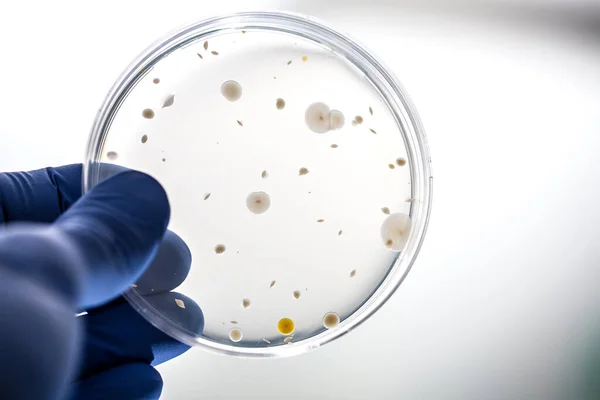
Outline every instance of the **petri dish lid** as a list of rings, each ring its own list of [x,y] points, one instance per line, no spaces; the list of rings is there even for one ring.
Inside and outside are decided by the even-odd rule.
[[[424,238],[430,213],[432,183],[428,145],[416,111],[397,79],[369,52],[354,41],[315,19],[284,13],[249,12],[212,18],[173,32],[147,49],[129,66],[113,86],[98,113],[87,146],[83,185],[86,191],[113,173],[115,165],[142,171],[154,176],[166,189],[173,209],[169,229],[185,240],[193,258],[189,273],[175,284],[159,289],[144,287],[144,277],[124,296],[141,315],[161,330],[184,343],[224,354],[251,357],[287,356],[303,353],[336,339],[366,320],[390,297],[409,272]],[[169,307],[153,300],[158,296],[171,296]],[[185,318],[185,312],[203,309],[199,318]]]

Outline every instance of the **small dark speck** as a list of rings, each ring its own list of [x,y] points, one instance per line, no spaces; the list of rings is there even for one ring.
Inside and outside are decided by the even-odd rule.
[[[343,232],[341,229],[338,233],[338,236],[341,236]]]
[[[162,158],[162,162],[166,162],[166,158]]]
[[[285,105],[285,100],[281,98],[278,98],[276,101],[276,107],[278,110],[282,110],[284,109],[286,104]]]
[[[238,125],[243,126],[243,122],[239,120],[237,120]]]
[[[169,95],[165,100],[163,104],[163,108],[171,107],[174,103],[175,99],[175,95]]]
[[[290,65],[292,62],[292,60],[291,60],[287,62],[287,65]]]
[[[370,128],[370,130],[373,134],[377,134],[377,133],[374,129]]]
[[[151,109],[144,109],[142,112],[142,116],[147,119],[151,119],[154,118],[155,114],[153,110]]]
[[[199,53],[197,53],[198,57],[201,59],[203,59],[203,56]]]
[[[211,51],[211,55],[212,54],[216,56],[217,56],[220,54],[216,51]]]
[[[369,107],[369,112],[372,116],[373,115],[373,111],[372,107]]]
[[[205,41],[203,45],[204,49],[207,50],[208,48],[208,41]]]
[[[247,32],[244,30],[242,30],[242,34],[245,34]]]

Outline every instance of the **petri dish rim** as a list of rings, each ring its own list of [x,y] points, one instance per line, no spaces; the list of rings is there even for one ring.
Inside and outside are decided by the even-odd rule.
[[[121,105],[136,85],[160,60],[176,50],[196,42],[202,38],[217,33],[224,33],[243,30],[271,30],[302,37],[325,47],[345,58],[362,72],[379,93],[394,117],[403,134],[410,170],[412,197],[418,201],[412,201],[410,214],[413,224],[405,249],[397,255],[391,268],[376,290],[347,318],[334,329],[327,330],[299,342],[276,346],[255,348],[227,345],[200,337],[179,327],[148,304],[137,292],[130,290],[122,294],[137,312],[157,328],[183,343],[220,354],[247,357],[276,357],[297,355],[315,349],[344,335],[365,321],[387,301],[407,276],[422,246],[429,221],[432,199],[432,183],[431,162],[427,140],[420,118],[406,91],[392,73],[372,54],[354,40],[312,17],[280,12],[244,12],[210,18],[173,31],[157,41],[140,54],[124,71],[107,94],[96,116],[88,139],[83,168],[83,188],[84,194],[100,181],[100,161],[103,148],[113,120]]]

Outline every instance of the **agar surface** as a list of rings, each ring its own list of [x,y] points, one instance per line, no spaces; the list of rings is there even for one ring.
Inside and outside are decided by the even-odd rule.
[[[337,130],[344,128],[346,121],[344,113],[338,110],[332,109],[326,104],[322,102],[316,102],[309,105],[304,113],[305,123],[309,130],[313,132],[322,134]],[[384,214],[388,216],[381,226],[380,232],[384,246],[393,251],[400,251],[404,248],[408,236],[410,232],[411,224],[410,217],[403,214],[392,214],[388,207],[380,208]],[[264,192],[254,192],[249,194],[246,200],[246,204],[249,211],[254,214],[261,214],[269,210],[271,203],[270,196]],[[374,120],[369,115],[373,116],[374,112],[371,106],[368,107],[368,115],[364,109],[365,105],[364,102],[360,109],[355,111],[363,115],[355,115],[352,121],[352,126],[358,126],[364,124],[364,128],[350,129],[347,131],[352,135],[359,132],[365,133],[367,128],[372,134],[377,134],[376,130],[368,127]],[[220,89],[220,93],[227,101],[232,102],[239,101],[242,97],[243,92],[242,87],[239,82],[233,80],[229,80],[222,83]],[[290,318],[283,318],[277,324],[278,330],[282,335],[286,335],[284,342],[288,343],[292,341],[295,324]],[[325,328],[330,329],[337,327],[340,323],[340,317],[335,313],[331,312],[324,315],[322,323]],[[285,114],[277,114],[286,117],[288,113],[293,114],[295,107],[294,97],[287,106],[284,98],[277,98],[275,102],[275,106],[277,110],[283,110],[287,107]],[[143,118],[152,119],[156,117],[160,120],[169,113],[162,114],[158,104],[154,108],[157,114],[153,109],[147,108],[142,111]],[[330,221],[336,221],[335,216],[331,216],[327,213],[323,216],[328,216],[328,224],[323,224],[321,232],[325,232],[326,235],[335,237],[335,224]],[[245,119],[248,126],[243,130],[237,132],[251,135],[256,133],[253,130],[258,126],[253,118],[244,114],[239,116]],[[275,274],[280,280],[280,284],[282,291],[276,290],[270,291],[273,295],[282,294],[289,297],[289,289],[285,289],[286,282],[285,281],[286,276],[279,276]],[[238,342],[242,340],[243,336],[241,329],[236,328],[229,331],[229,337],[231,341]],[[331,154],[335,156],[337,160],[347,156],[346,151],[353,151],[353,146],[347,146],[347,143],[342,143],[343,147],[340,151]],[[346,227],[350,232],[347,237],[339,239],[337,243],[343,245],[353,238],[356,233],[351,225]],[[388,164],[389,169],[405,166],[408,162],[403,158],[397,158],[394,163],[392,155],[392,163]],[[281,179],[281,175],[286,175],[281,171],[274,169],[275,173],[269,181],[263,182],[264,185],[276,183]],[[175,94],[169,94],[162,103],[162,108],[172,107],[175,102]],[[160,142],[160,138],[151,132],[152,140],[150,146],[143,149],[147,151],[152,150],[155,144]],[[295,66],[288,70],[293,72],[307,70],[302,68],[302,64],[297,62],[297,55],[292,58],[296,62]],[[277,111],[272,110],[272,99],[275,95],[271,94],[267,98],[264,105],[272,113]],[[307,163],[316,170],[315,177],[322,176],[322,169],[318,168],[318,164],[309,161]],[[223,254],[226,250],[225,244],[217,244],[214,249],[216,254]],[[242,302],[242,306],[245,310],[251,307],[251,299],[243,298]],[[379,125],[375,122],[370,126],[375,126],[383,132],[382,136],[386,135],[387,125]],[[325,143],[321,142],[320,146],[327,145],[328,142],[337,141],[344,142],[345,138],[340,137],[336,138],[330,138]],[[105,154],[109,160],[114,160],[118,157],[117,152],[112,151]],[[206,40],[203,45],[205,51],[209,52],[214,55],[220,55],[215,50],[209,51],[209,44]],[[163,76],[164,81],[162,85],[154,90],[162,90],[164,85],[170,85],[169,77]],[[285,82],[286,76],[281,74],[279,81],[271,82],[271,73],[267,77],[269,82],[276,83]],[[216,47],[224,52],[224,57],[228,55],[226,48],[219,47],[218,43],[211,43],[211,47]],[[303,166],[298,172],[299,176],[307,175],[310,171]],[[186,308],[182,299],[175,299],[176,305],[181,308]],[[217,197],[211,201],[210,205],[214,204],[223,197],[223,193],[218,193]],[[300,299],[301,295],[300,290],[294,290],[293,295],[295,299]],[[141,143],[144,144],[148,142],[148,135],[144,134],[141,137]],[[318,199],[319,193],[317,188],[310,187],[306,189],[315,190],[314,198]],[[356,276],[357,270],[353,268],[349,273],[349,277],[352,278]],[[265,179],[269,177],[267,170],[263,170],[261,174],[261,178]],[[252,171],[253,179],[257,178],[259,167]],[[229,127],[234,126],[233,122],[231,116],[226,121]],[[305,66],[310,69],[319,59],[311,59],[311,65]],[[251,81],[245,87],[249,94],[252,89]],[[301,124],[302,111],[292,118],[301,118],[297,121]],[[152,81],[156,85],[162,81],[156,76]],[[338,143],[333,143],[329,145],[333,150],[338,148]],[[309,60],[307,56],[303,56],[299,59],[305,63]],[[273,288],[276,283],[275,279],[269,283],[269,288]],[[312,300],[310,295],[297,304]],[[219,95],[215,87],[212,94],[218,99]],[[212,193],[206,193],[203,200],[208,200]],[[241,120],[236,120],[237,124],[243,128],[244,124]],[[345,279],[347,270],[342,270],[342,278]],[[266,281],[261,284],[262,290],[266,290]],[[268,339],[263,338],[262,341],[267,344],[272,344]],[[208,57],[206,63],[202,67],[210,65],[210,57]],[[279,58],[279,68],[283,67],[281,62],[286,60]],[[326,219],[317,219],[316,223],[323,223]],[[178,102],[183,102],[184,96],[178,97]],[[226,139],[222,139],[222,145],[227,145]],[[176,159],[172,158],[174,162],[167,165],[167,167],[175,164]],[[306,182],[313,184],[312,176]],[[338,236],[342,236],[343,230],[338,230]],[[196,53],[200,59],[204,59],[202,54]],[[261,336],[252,338],[260,342]],[[277,201],[278,209],[280,206],[280,196]],[[293,60],[289,60],[286,65],[291,65]],[[276,167],[267,164],[270,170]],[[247,336],[251,332],[245,327]],[[352,284],[359,283],[364,279],[360,279]],[[413,199],[406,199],[407,203],[413,201]],[[237,198],[236,201],[238,205],[241,199]],[[287,174],[293,176],[293,170]],[[368,280],[368,274],[365,269],[365,275]],[[221,80],[216,80],[217,87]],[[336,310],[344,315],[343,310]],[[178,104],[173,111],[180,108]],[[232,324],[237,324],[237,321],[231,321]],[[350,114],[351,110],[344,108]],[[376,136],[373,141],[378,142]],[[329,230],[332,224],[334,229]],[[236,246],[236,244],[230,243],[231,246]],[[166,158],[161,158],[164,163]],[[272,79],[278,79],[274,75]],[[275,190],[271,194],[276,195]],[[192,59],[195,59],[192,52]],[[120,152],[123,149],[117,148]],[[249,40],[251,35],[247,35]],[[159,97],[159,102],[163,99]],[[135,110],[133,114],[138,114]],[[319,148],[323,151],[323,146]],[[314,322],[318,324],[318,319]],[[363,271],[361,277],[358,278],[363,278]],[[245,81],[241,77],[240,80]],[[147,104],[143,104],[141,108]],[[303,189],[302,193],[306,193]],[[317,212],[316,216],[320,216]],[[232,247],[233,251],[236,247]],[[300,106],[303,107],[305,103]],[[381,165],[380,168],[385,166]]]

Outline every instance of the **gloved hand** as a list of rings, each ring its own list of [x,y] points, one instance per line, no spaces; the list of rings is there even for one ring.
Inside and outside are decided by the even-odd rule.
[[[54,169],[50,168],[26,173],[0,173],[0,399],[159,399],[163,381],[153,366],[182,354],[189,348],[167,336],[148,323],[119,296],[148,269],[148,273],[137,283],[151,304],[178,312],[179,323],[196,332],[202,332],[203,318],[200,308],[186,296],[169,292],[185,280],[191,264],[191,255],[185,243],[175,234],[166,230],[170,214],[167,197],[161,186],[151,177],[135,171],[126,171],[100,183],[81,198],[82,165],[71,165]],[[185,300],[185,309],[178,308],[173,298]],[[85,310],[89,314],[75,318],[74,313]]]

